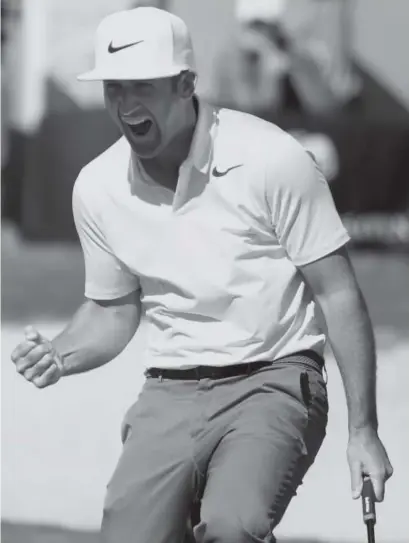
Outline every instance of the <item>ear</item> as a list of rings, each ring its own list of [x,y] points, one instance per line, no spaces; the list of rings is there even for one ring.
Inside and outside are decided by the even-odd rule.
[[[191,97],[194,93],[196,85],[197,78],[197,74],[191,71],[187,71],[182,73],[179,77],[177,88],[178,93],[180,97],[187,99]]]

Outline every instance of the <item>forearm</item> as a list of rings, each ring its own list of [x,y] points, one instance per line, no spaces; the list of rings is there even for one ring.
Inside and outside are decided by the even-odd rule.
[[[383,500],[384,483],[393,471],[384,447],[378,436],[378,427],[376,397],[376,365],[375,344],[373,330],[365,303],[357,281],[348,251],[344,245],[326,256],[301,267],[301,271],[315,298],[322,310],[326,322],[329,339],[342,377],[347,400],[349,435],[347,453],[351,474],[351,481],[353,497],[358,498],[362,492],[363,475],[370,475],[377,499]]]
[[[65,329],[56,337],[52,340],[52,344],[63,359],[64,375],[68,375],[85,372],[99,367],[113,360],[126,346],[133,336],[139,323],[139,318],[131,307],[127,308],[102,307],[90,300],[81,306]]]
[[[343,380],[347,400],[348,412],[348,422],[350,432],[367,427],[377,430],[376,385],[376,356],[373,330],[362,294],[357,289],[346,293],[341,291],[335,293],[320,303],[327,323],[329,340]]]

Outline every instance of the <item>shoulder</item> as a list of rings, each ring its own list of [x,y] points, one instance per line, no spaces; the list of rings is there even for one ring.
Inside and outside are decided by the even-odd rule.
[[[263,171],[267,190],[276,189],[284,189],[287,191],[294,191],[300,194],[308,193],[319,185],[327,185],[327,182],[313,154],[304,147],[290,134],[282,130],[277,133],[265,138],[261,145],[260,159],[263,161]]]
[[[120,170],[126,171],[127,165],[127,157],[129,154],[129,147],[124,137],[120,139],[82,168],[74,184],[73,193],[73,197],[74,201],[87,201],[91,204],[101,199],[104,193],[108,191],[113,181],[117,179]]]
[[[246,164],[255,175],[263,178],[267,191],[283,189],[290,191],[294,191],[298,193],[307,193],[318,184],[326,184],[326,181],[312,154],[303,147],[293,136],[276,125],[250,114],[223,108],[218,110],[218,128],[215,149],[215,155],[220,161],[233,159],[238,162]]]
[[[221,108],[217,110],[218,131],[217,132],[217,142],[218,146],[230,149],[236,149],[236,151],[251,160],[266,161],[270,162],[273,155],[279,156],[283,149],[299,144],[290,135],[273,123],[260,118],[251,114],[225,108]]]
[[[275,141],[270,140],[265,149],[267,167],[269,171],[291,176],[309,172],[316,173],[318,166],[313,154],[309,151],[289,133],[281,131],[280,137],[275,139]]]
[[[311,154],[290,134],[272,123],[259,118],[253,115],[229,109],[222,108],[217,110],[217,135],[215,139],[215,158],[220,162],[238,161],[247,165],[255,174],[264,176],[268,183],[297,183],[309,176],[317,176],[317,167]]]
[[[270,122],[260,118],[252,114],[227,108],[216,108],[221,132],[234,132],[238,129],[244,133],[254,134],[272,137],[277,137],[278,134],[283,132],[278,126]]]

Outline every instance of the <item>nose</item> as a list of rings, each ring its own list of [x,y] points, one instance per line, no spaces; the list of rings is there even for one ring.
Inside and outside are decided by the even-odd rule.
[[[138,113],[143,107],[141,102],[132,90],[124,87],[118,97],[118,111],[121,117],[125,118],[128,117],[132,117],[138,114]]]
[[[137,116],[142,114],[143,110],[143,104],[138,100],[131,96],[125,97],[119,101],[119,105],[118,110],[121,117],[125,120],[128,118],[131,119]]]
[[[119,109],[119,113],[122,119],[126,121],[128,119],[130,120],[134,118],[142,113],[142,110],[139,104],[137,105],[133,105],[129,108],[126,104],[125,106],[120,105]]]

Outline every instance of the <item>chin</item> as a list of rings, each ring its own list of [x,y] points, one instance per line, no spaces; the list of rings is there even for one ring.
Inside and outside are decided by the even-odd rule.
[[[136,156],[142,159],[153,159],[158,157],[162,153],[164,148],[163,144],[156,142],[150,141],[152,142],[148,142],[140,143],[142,142],[137,142],[131,137],[126,136],[129,143],[132,149]]]
[[[137,142],[135,139],[128,131],[124,130],[123,134],[127,140],[133,151],[138,158],[145,159],[152,159],[156,157],[160,154],[162,150],[162,146],[159,141],[159,138],[153,138],[147,141],[141,141]]]
[[[156,148],[157,149],[141,149],[141,146],[136,146],[131,142],[129,142],[133,151],[138,158],[147,160],[156,158],[160,153],[160,149]]]

